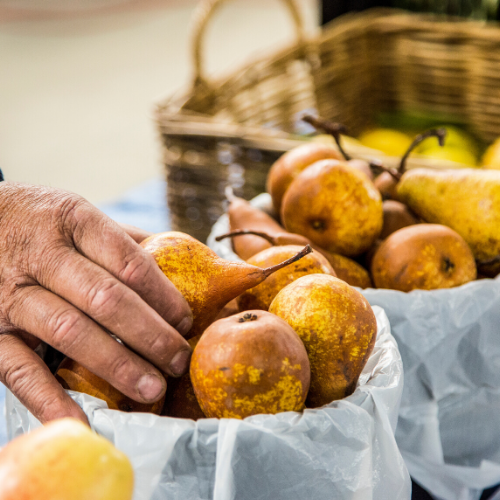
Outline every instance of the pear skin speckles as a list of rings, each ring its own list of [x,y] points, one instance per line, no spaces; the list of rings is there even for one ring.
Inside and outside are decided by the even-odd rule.
[[[214,322],[204,333],[193,354],[190,371],[192,382],[199,404],[207,417],[241,419],[254,414],[271,414],[287,411],[299,411],[303,409],[309,385],[310,375],[309,361],[303,344],[298,336],[288,324],[270,313],[256,310],[251,312],[253,320],[240,322],[243,313]]]
[[[202,333],[205,329],[215,318],[226,304],[247,289],[257,285],[265,279],[265,275],[260,268],[241,262],[228,261],[219,257],[205,245],[188,235],[180,232],[167,232],[154,235],[144,240],[140,245],[152,254],[161,270],[181,293],[187,301],[193,311],[193,326],[185,338],[191,338]]]
[[[309,355],[311,370],[311,381],[309,394],[306,403],[308,407],[318,407],[349,395],[354,389],[360,374],[374,346],[377,329],[376,319],[370,305],[360,293],[338,278],[326,275],[319,274],[302,277],[286,287],[277,295],[270,307],[270,311],[289,323],[302,339]]]

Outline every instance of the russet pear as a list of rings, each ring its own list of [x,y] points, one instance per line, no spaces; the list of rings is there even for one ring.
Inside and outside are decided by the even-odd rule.
[[[500,170],[463,169],[447,170],[413,169],[403,175],[398,186],[398,196],[414,213],[427,222],[446,225],[454,230],[463,237],[470,247],[477,261],[487,261],[500,255]]]
[[[404,227],[417,224],[419,222],[415,215],[409,210],[407,206],[400,202],[393,200],[385,200],[383,203],[383,227],[379,238],[383,240],[396,231]]]
[[[300,173],[292,183],[285,194],[282,205],[282,221],[289,232],[301,234],[324,250],[348,256],[356,256],[367,250],[378,237],[382,229],[383,220],[382,201],[379,192],[365,174],[350,167],[346,163],[335,160],[322,160],[312,165]]]
[[[254,309],[259,309],[267,311],[272,301],[279,291],[287,285],[299,278],[308,274],[314,274],[323,273],[335,276],[335,271],[324,256],[317,252],[313,252],[293,264],[278,271],[272,275],[255,287],[247,290],[240,295],[237,299],[239,310],[244,311]],[[294,245],[285,245],[283,246],[276,246],[265,250],[251,257],[247,262],[250,264],[263,268],[269,267],[292,257],[302,248]]]
[[[189,372],[176,379],[169,379],[166,395],[165,404],[163,408],[162,415],[177,418],[183,418],[197,420],[201,418],[206,418],[197,400],[191,380]],[[188,341],[193,351],[200,340],[201,335],[192,338]]]
[[[309,393],[306,403],[307,407],[318,407],[348,396],[354,391],[358,379],[375,343],[377,328],[376,318],[367,300],[356,290],[340,279],[324,274],[303,276],[281,290],[272,302],[269,311],[286,321],[297,333],[304,343],[309,356],[311,371],[311,380]]]
[[[227,303],[249,288],[256,286],[263,281],[274,272],[292,263],[311,251],[310,247],[289,261],[270,268],[264,269],[242,262],[229,261],[221,258],[205,245],[188,235],[180,232],[167,232],[154,235],[144,240],[140,245],[152,254],[163,273],[167,276],[188,302],[193,312],[193,326],[186,336],[188,339],[200,334],[210,325]]]
[[[0,451],[0,500],[131,500],[133,495],[134,475],[131,463],[124,453],[118,450],[106,439],[98,435],[80,421],[70,418],[53,421],[40,428],[13,440]]]
[[[191,378],[198,401],[205,415],[210,418],[233,418],[242,419],[255,414],[272,414],[288,411],[302,411],[308,390],[310,379],[310,369],[309,360],[303,343],[294,330],[283,320],[265,311],[256,310],[242,313],[215,322],[204,333],[193,352],[190,369]]]
[[[284,228],[272,217],[260,209],[253,206],[247,201],[241,198],[235,196],[231,194],[228,198],[230,202],[227,211],[229,222],[230,232],[244,230],[263,231],[271,234],[285,232]],[[241,259],[246,260],[261,251],[272,246],[269,242],[262,238],[250,234],[241,236],[232,240],[232,245],[235,252]]]
[[[434,289],[455,287],[476,279],[476,267],[473,254],[466,242],[458,233],[446,226],[435,224],[419,224],[400,229],[392,234],[380,245],[373,258],[371,267],[373,280],[377,288],[385,288],[398,290],[406,292],[416,289],[430,290]]]
[[[317,161],[325,159],[335,159],[339,160],[343,159],[339,151],[332,146],[313,142],[309,142],[295,148],[282,155],[272,166],[267,177],[267,192],[271,195],[276,212],[280,213],[283,197],[292,182],[299,173]]]
[[[306,238],[297,234],[285,232],[274,233],[273,235],[263,232],[249,231],[243,230],[237,231],[216,237],[217,241],[230,237],[236,237],[249,234],[257,235],[265,239],[274,246],[293,245],[306,245],[310,243],[314,251],[323,255],[330,264],[335,272],[336,276],[345,281],[352,286],[364,288],[372,287],[371,280],[368,271],[355,261],[339,254],[326,251],[319,247],[314,245]]]
[[[102,400],[106,402],[109,409],[118,410],[126,412],[144,412],[153,413],[158,415],[161,413],[165,397],[161,398],[158,402],[150,404],[139,403],[126,396],[109,384],[109,383],[97,376],[75,361],[69,358],[65,358],[58,367],[56,374],[56,378],[65,389],[84,393]]]

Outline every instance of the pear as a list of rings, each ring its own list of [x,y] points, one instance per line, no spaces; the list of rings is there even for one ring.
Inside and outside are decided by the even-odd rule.
[[[54,421],[42,427],[15,439],[0,451],[0,500],[132,500],[134,478],[131,464],[127,457],[104,438],[91,431],[91,429],[76,419],[67,418]]]
[[[381,151],[390,156],[402,156],[408,148],[412,141],[410,137],[404,133],[397,130],[384,128],[378,128],[363,133],[358,139],[364,146]]]
[[[197,399],[205,415],[210,418],[233,418],[242,419],[255,414],[273,414],[286,411],[302,411],[309,387],[310,377],[309,360],[303,343],[294,330],[283,320],[265,311],[257,310],[242,313],[217,321],[206,330],[194,350],[190,368],[191,378]]]
[[[375,178],[374,183],[384,200],[398,200],[397,191],[397,185],[406,168],[406,162],[411,152],[424,141],[431,137],[436,137],[438,140],[439,147],[443,147],[445,138],[447,133],[445,128],[439,128],[437,129],[431,129],[421,134],[417,135],[408,147],[406,151],[402,156],[398,169],[388,169],[379,164],[379,168],[381,168],[385,171]]]
[[[166,232],[150,236],[140,244],[144,249],[152,254],[163,273],[167,276],[188,302],[193,312],[193,326],[186,336],[188,339],[200,334],[210,325],[227,303],[249,288],[256,286],[276,271],[294,262],[313,250],[309,247],[304,248],[302,252],[291,259],[275,266],[264,269],[242,262],[229,261],[221,258],[205,245],[188,235],[180,232]]]
[[[240,311],[244,311],[254,309],[259,309],[267,311],[272,301],[279,291],[287,285],[302,276],[309,274],[314,274],[323,273],[335,276],[335,271],[325,257],[317,252],[313,252],[303,258],[299,261],[276,272],[270,276],[264,281],[255,287],[247,290],[238,297],[238,306]],[[269,267],[292,257],[302,248],[295,245],[285,245],[283,246],[276,246],[265,250],[251,257],[247,262],[250,264],[263,268]]]
[[[292,183],[285,194],[282,205],[282,219],[287,231],[305,236],[316,245],[328,251],[348,256],[356,256],[366,251],[380,234],[383,221],[382,202],[380,194],[367,176],[343,162],[335,160],[323,160],[315,163],[299,174]]]
[[[464,238],[472,250],[476,260],[486,261],[500,255],[500,171],[494,170],[466,169],[444,170],[414,169],[404,174],[398,186],[398,196],[414,213],[427,222],[445,225],[453,229]]]
[[[393,200],[385,200],[383,203],[383,227],[380,235],[380,239],[384,239],[396,231],[404,227],[417,224],[419,222],[415,215],[409,210],[407,206],[400,202]]]
[[[183,418],[197,420],[201,418],[206,418],[197,400],[191,380],[189,372],[178,378],[171,378],[168,383],[165,404],[161,415],[177,418]],[[193,351],[202,336],[201,335],[192,338],[188,341]]]
[[[94,374],[75,361],[69,358],[65,358],[58,367],[56,374],[56,378],[65,389],[84,393],[102,400],[106,402],[109,409],[118,410],[128,412],[146,412],[160,415],[165,397],[161,398],[158,402],[151,404],[145,404],[139,403],[126,396],[112,386],[107,382]]]
[[[253,206],[247,201],[241,198],[234,196],[231,191],[226,191],[226,195],[230,202],[227,210],[231,232],[242,230],[264,231],[270,233],[280,233],[285,231],[275,219],[261,210]],[[245,235],[241,237],[233,239],[232,243],[235,253],[244,260],[246,260],[261,251],[272,246],[270,243],[263,239],[252,235]]]
[[[220,241],[228,237],[235,237],[243,235],[257,235],[265,239],[274,246],[291,245],[304,245],[311,244],[313,250],[319,253],[325,257],[332,267],[336,276],[345,281],[352,286],[357,286],[363,288],[368,288],[372,286],[371,279],[367,271],[359,264],[353,260],[338,254],[326,251],[314,245],[306,238],[297,234],[285,232],[280,232],[273,235],[263,232],[241,230],[218,236],[215,240]],[[251,264],[250,259],[247,259]]]
[[[372,277],[377,288],[386,288],[408,292],[415,289],[423,289],[428,290],[455,287],[476,279],[476,267],[474,257],[469,247],[463,238],[456,232],[448,227],[437,224],[420,224],[403,228],[393,233],[383,242],[374,255],[372,262]]]
[[[376,318],[367,300],[356,290],[337,278],[324,274],[303,276],[281,290],[272,302],[269,311],[286,321],[297,333],[304,343],[310,360],[311,374],[310,388],[306,403],[307,407],[318,407],[350,395],[354,390],[360,374],[374,346],[377,330]]]
[[[328,252],[318,249],[326,258],[333,268],[337,277],[352,286],[355,286],[364,289],[372,287],[372,281],[368,272],[364,267],[357,262],[349,258],[339,254]]]
[[[325,159],[334,159],[341,160],[342,156],[334,147],[319,143],[311,142],[299,146],[289,151],[280,157],[272,166],[269,172],[267,180],[267,192],[271,195],[275,209],[279,214],[281,207],[283,197],[287,189],[298,174],[317,161]]]
[[[482,158],[482,162],[481,163],[484,168],[491,169],[500,169],[500,138],[498,138],[488,147],[484,154]]]

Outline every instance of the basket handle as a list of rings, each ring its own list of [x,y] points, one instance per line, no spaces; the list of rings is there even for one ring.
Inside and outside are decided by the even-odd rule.
[[[201,0],[193,15],[191,33],[192,31],[192,42],[194,73],[194,86],[203,86],[208,87],[208,83],[204,76],[204,68],[202,52],[202,47],[207,24],[219,8],[226,0]],[[297,45],[303,44],[305,38],[304,21],[297,4],[295,0],[281,0],[291,13],[295,28],[297,41]]]

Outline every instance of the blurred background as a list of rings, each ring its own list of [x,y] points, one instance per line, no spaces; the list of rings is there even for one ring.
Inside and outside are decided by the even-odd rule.
[[[0,0],[0,166],[8,180],[43,184],[71,190],[98,204],[116,199],[125,191],[149,179],[162,177],[161,152],[152,116],[154,102],[189,84],[191,75],[189,25],[197,0]],[[213,74],[220,75],[240,67],[251,53],[278,49],[292,40],[294,27],[279,0],[235,0],[224,7],[209,26],[206,48],[208,69]],[[309,29],[314,30],[320,19],[318,1],[300,0],[301,6]]]

